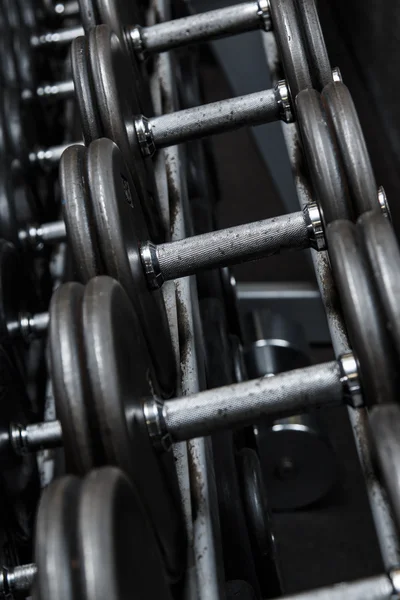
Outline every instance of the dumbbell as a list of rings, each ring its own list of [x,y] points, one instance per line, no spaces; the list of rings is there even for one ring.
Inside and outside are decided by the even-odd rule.
[[[176,242],[154,245],[149,239],[140,205],[128,170],[117,147],[110,140],[103,138],[94,142],[86,149],[81,147],[69,148],[62,157],[60,171],[64,218],[70,248],[80,280],[84,282],[97,275],[108,274],[121,282],[139,313],[152,358],[159,374],[163,374],[163,381],[170,381],[167,374],[174,371],[172,365],[165,369],[165,357],[171,355],[169,332],[162,298],[158,290],[164,280],[186,276],[208,268],[219,267],[254,259],[291,249],[310,247],[320,250],[324,248],[324,228],[316,205],[308,206],[305,211],[193,237]]]
[[[273,510],[294,510],[311,504],[324,497],[334,484],[337,474],[337,463],[333,449],[319,427],[316,415],[310,413],[273,421],[260,421],[254,427],[255,439],[268,491],[268,501]],[[310,361],[303,331],[300,325],[282,317],[279,313],[274,313],[268,310],[258,310],[247,315],[245,328],[247,340],[245,351],[247,371],[250,378],[274,376],[278,373],[309,365]]]
[[[51,364],[59,421],[22,427],[15,424],[10,426],[10,443],[19,452],[33,451],[40,448],[59,445],[63,441],[66,454],[79,470],[87,470],[93,460],[92,452],[106,448],[108,459],[119,464],[124,453],[132,459],[131,441],[125,424],[133,413],[143,440],[150,440],[158,447],[168,448],[174,442],[210,434],[219,430],[253,423],[263,416],[275,418],[306,411],[312,407],[337,405],[347,401],[354,406],[394,399],[397,393],[389,367],[390,355],[387,338],[376,308],[375,296],[365,268],[353,224],[341,221],[328,225],[329,243],[336,250],[332,263],[340,291],[346,282],[349,291],[341,296],[346,317],[353,316],[351,335],[355,342],[358,360],[352,355],[346,355],[337,361],[287,372],[276,376],[224,387],[173,400],[146,399],[146,394],[134,386],[145,385],[149,389],[149,366],[145,366],[145,346],[140,345],[141,333],[133,308],[121,286],[107,277],[97,277],[88,284],[84,292],[77,284],[67,284],[57,290],[52,306]],[[366,314],[370,325],[368,348],[364,348]],[[96,447],[88,444],[93,429],[89,423],[96,424]],[[143,487],[149,480],[149,468],[142,475]],[[145,461],[145,451],[141,449],[141,462]],[[375,390],[377,383],[382,387],[378,395]],[[360,394],[360,375],[364,398]],[[382,356],[385,363],[382,380]],[[118,447],[110,442],[118,438]],[[128,460],[125,469],[132,470]]]
[[[393,381],[393,374],[388,373],[392,353],[376,302],[376,293],[365,269],[365,257],[356,235],[355,226],[348,222],[340,221],[327,226],[332,249],[334,275],[340,291],[349,280],[355,284],[340,296],[347,324],[353,316],[349,333],[357,352],[357,362],[352,355],[330,363],[298,369],[262,379],[199,393],[190,397],[164,401],[154,400],[145,403],[144,412],[151,437],[165,443],[206,435],[217,430],[250,423],[258,416],[273,416],[277,413],[289,412],[294,415],[298,409],[339,401],[343,401],[343,387],[350,398],[353,406],[361,406],[363,401],[370,405],[385,403],[396,397],[397,391]],[[100,356],[101,340],[123,339],[123,323],[134,310],[121,287],[108,277],[97,277],[87,284],[85,295],[88,303],[85,315],[97,329],[88,342],[88,354],[95,352],[95,357],[85,356],[96,372],[96,393],[104,394],[111,384],[102,386],[98,377],[110,377],[110,365],[123,365],[122,357],[128,354],[127,348],[115,343],[104,344],[104,357]],[[13,444],[23,450],[38,449],[48,434],[53,444],[60,443],[61,426],[59,422],[29,426],[16,432]],[[72,296],[78,292],[67,288],[68,284],[57,293],[59,298]],[[71,304],[70,300],[55,299],[54,311]],[[75,355],[71,348],[65,355],[65,364],[69,364]],[[365,314],[369,315],[370,330],[364,334]],[[60,327],[56,327],[55,348],[60,341]],[[385,380],[381,380],[381,362],[388,364],[384,369]],[[358,373],[361,377],[364,400],[361,400]],[[115,318],[105,317],[107,310],[115,311]],[[117,324],[116,320],[121,323],[121,332],[116,326],[111,333],[108,329]],[[365,335],[375,342],[365,347]],[[64,376],[58,370],[55,380],[61,382]],[[123,383],[116,379],[114,395]],[[60,406],[66,410],[68,402],[64,396]],[[126,318],[119,317],[123,308],[127,313]],[[383,387],[377,394],[375,390],[378,383]],[[121,301],[117,302],[112,294],[117,294]],[[94,334],[98,341],[94,345]],[[309,391],[303,393],[309,384]],[[104,401],[112,401],[105,396]]]
[[[269,0],[262,0],[246,2],[230,7],[214,10],[148,27],[141,27],[135,24],[130,27],[126,27],[126,15],[131,16],[138,13],[137,7],[128,5],[123,1],[117,2],[80,0],[79,5],[83,27],[71,28],[36,35],[32,40],[33,45],[39,46],[56,45],[73,41],[74,38],[84,34],[84,29],[89,29],[100,24],[108,24],[117,33],[121,33],[132,51],[142,57],[145,53],[154,52],[162,52],[193,43],[198,43],[212,40],[253,30],[262,29],[269,30],[271,26]]]
[[[37,515],[35,546],[35,564],[2,569],[0,591],[12,595],[32,591],[36,600],[47,600],[64,597],[94,599],[105,596],[112,598],[127,598],[134,589],[137,597],[164,598],[168,600],[172,599],[156,540],[141,500],[134,487],[120,470],[112,467],[106,467],[92,471],[83,479],[71,476],[65,476],[55,481],[43,492]]]
[[[51,372],[58,417],[60,421],[24,426],[15,423],[10,426],[10,442],[13,448],[22,453],[60,445],[63,441],[67,463],[73,471],[83,473],[100,464],[114,464],[123,469],[135,483],[157,532],[165,560],[169,559],[169,573],[177,563],[178,540],[181,533],[177,524],[176,505],[171,496],[174,462],[170,453],[160,455],[152,449],[157,437],[165,447],[168,439],[157,428],[161,412],[171,439],[182,439],[221,429],[252,422],[264,412],[275,415],[306,408],[310,406],[344,402],[344,390],[352,390],[353,403],[358,397],[357,369],[353,357],[347,357],[340,361],[279,375],[275,378],[254,381],[200,393],[190,397],[165,403],[162,412],[160,401],[150,399],[143,408],[141,403],[152,395],[153,370],[136,316],[128,298],[119,284],[107,277],[97,277],[84,288],[78,284],[66,284],[57,289],[51,306],[50,352]],[[9,445],[3,435],[4,450]],[[186,424],[182,426],[178,414]]]

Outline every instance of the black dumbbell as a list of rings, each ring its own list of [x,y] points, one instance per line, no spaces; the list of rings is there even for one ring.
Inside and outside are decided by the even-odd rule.
[[[111,466],[93,471],[83,479],[67,475],[52,483],[43,493],[38,510],[35,541],[35,564],[20,566],[13,569],[3,567],[0,583],[0,591],[12,595],[32,591],[36,600],[48,600],[61,597],[97,599],[105,594],[111,598],[125,598],[133,589],[142,596],[158,597],[167,600],[172,598],[155,536],[142,502],[135,489],[121,471]]]

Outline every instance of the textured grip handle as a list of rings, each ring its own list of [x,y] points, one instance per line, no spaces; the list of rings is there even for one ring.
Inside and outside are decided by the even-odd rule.
[[[149,52],[161,52],[182,46],[186,46],[190,43],[196,43],[220,38],[253,30],[262,27],[263,22],[260,16],[257,2],[251,1],[186,17],[161,23],[141,29],[141,42],[143,49]]]
[[[187,238],[180,241],[158,245],[156,249],[158,268],[164,280],[169,280],[189,275],[207,269],[215,267],[221,267],[253,260],[276,254],[287,250],[308,248],[310,244],[307,228],[303,212],[294,213],[213,232]]]
[[[236,129],[242,126],[252,126],[280,120],[280,107],[275,90],[271,89],[260,92],[207,104],[192,108],[175,112],[150,119],[149,123],[156,148],[166,147],[195,139]]]
[[[279,374],[274,377],[260,379],[206,391],[194,395],[165,402],[163,408],[163,417],[166,428],[173,441],[180,441],[208,435],[219,430],[248,425],[265,416],[280,417],[304,412],[315,406],[337,405],[343,402],[343,391],[339,364],[335,361]]]

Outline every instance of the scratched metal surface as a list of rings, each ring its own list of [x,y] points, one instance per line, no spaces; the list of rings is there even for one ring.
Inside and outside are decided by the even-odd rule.
[[[366,410],[362,409],[356,410],[349,408],[349,417],[352,428],[361,466],[366,484],[367,491],[385,569],[390,569],[400,564],[400,548],[394,523],[385,492],[380,483],[373,468],[373,462],[370,445],[368,441],[368,416]],[[333,347],[336,357],[349,351],[350,347],[343,318],[339,305],[339,301],[330,268],[328,256],[326,252],[319,253],[311,251],[314,268],[322,300],[324,304]],[[302,160],[298,132],[295,124],[288,125],[282,124],[283,131],[298,197],[301,206],[307,204],[312,197],[309,181]],[[281,78],[282,72],[279,62],[276,44],[273,33],[262,33],[269,68],[274,82]]]
[[[223,597],[223,576],[222,563],[217,541],[218,537],[217,507],[212,465],[212,456],[209,440],[197,439],[192,441],[175,445],[174,450],[188,535],[188,563],[185,594],[186,600],[216,600]],[[203,362],[199,360],[202,349],[197,293],[195,279],[191,277],[169,282],[163,286],[164,295],[175,349],[177,356],[180,378],[177,391],[185,396],[200,391],[204,376],[199,365]],[[167,187],[167,193],[162,193],[162,212],[169,225],[172,241],[182,239],[190,229],[186,181],[184,177],[184,156],[181,148],[175,146],[163,150],[166,180],[160,166],[158,182]],[[174,69],[174,56],[171,52],[158,55],[155,61],[155,76],[152,80],[158,114],[166,114],[177,109]],[[169,4],[166,0],[154,0],[149,17],[152,22],[170,19]]]

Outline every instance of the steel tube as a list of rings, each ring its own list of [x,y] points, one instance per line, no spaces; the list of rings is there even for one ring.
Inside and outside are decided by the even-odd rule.
[[[62,446],[62,430],[60,421],[56,420],[57,421],[52,421],[28,425],[22,432],[21,440],[23,447],[26,451],[33,452],[43,449],[56,448]]]
[[[245,126],[253,126],[280,120],[280,107],[274,89],[271,89],[226,100],[216,102],[156,117],[149,119],[149,124],[156,148],[162,148],[203,137],[233,130]]]
[[[258,3],[253,1],[205,12],[174,20],[161,23],[148,27],[141,28],[141,44],[144,51],[153,52],[161,52],[193,43],[208,41],[257,29],[263,26],[263,21],[259,13]]]
[[[156,254],[160,271],[164,280],[174,279],[193,274],[205,269],[216,267],[221,267],[258,259],[268,256],[278,254],[282,251],[309,248],[310,244],[307,228],[303,212],[299,211],[293,214],[285,215],[187,238],[177,242],[161,244],[156,247]]]
[[[190,396],[167,401],[163,404],[163,418],[166,430],[174,442],[208,435],[219,430],[248,425],[265,416],[279,417],[306,412],[309,408],[317,406],[337,405],[343,403],[343,392],[339,364],[333,360],[332,362],[291,371],[269,378],[264,378],[209,390]]]
[[[49,147],[50,148],[45,149],[40,149],[35,152],[30,153],[29,159],[32,164],[40,164],[43,168],[56,166],[59,162],[63,153],[68,147],[72,145],[72,142]],[[83,145],[83,142],[79,141],[74,143],[78,145]]]
[[[76,37],[85,35],[85,32],[82,26],[75,26],[77,27],[61,29],[51,32],[47,32],[38,36],[32,36],[30,41],[32,46],[37,47],[41,47],[53,45],[66,45],[72,42]]]
[[[73,80],[62,82],[57,82],[53,84],[47,84],[40,86],[36,89],[36,94],[39,98],[46,99],[50,99],[54,98],[61,99],[66,99],[73,98],[74,94],[74,84]]]
[[[46,223],[41,225],[37,230],[37,235],[38,239],[48,243],[55,243],[66,240],[66,229],[64,221],[56,221],[54,222]]]
[[[390,600],[394,598],[393,591],[393,587],[389,577],[386,575],[380,575],[349,583],[342,583],[332,586],[285,597],[285,600],[376,600]]]
[[[37,572],[37,566],[34,564],[25,564],[27,565],[17,566],[11,569],[3,570],[2,576],[0,578],[0,593],[7,593],[8,598],[8,593],[15,594],[27,592],[30,590],[34,582]]]

